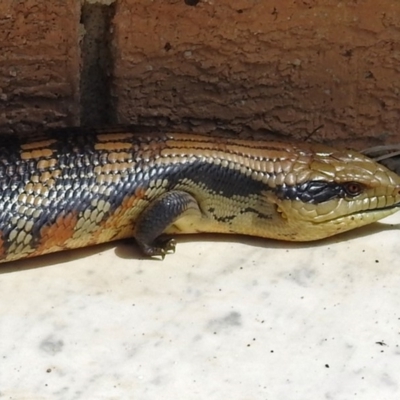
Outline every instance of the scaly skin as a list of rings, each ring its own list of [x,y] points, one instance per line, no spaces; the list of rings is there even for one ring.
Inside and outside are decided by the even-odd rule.
[[[282,143],[259,140],[244,140],[221,135],[213,136],[177,133],[136,133],[130,129],[107,131],[69,129],[35,135],[28,138],[0,137],[0,261],[7,261],[129,237],[135,237],[144,253],[150,256],[161,255],[174,250],[174,242],[158,240],[161,234],[209,232],[236,233],[290,241],[307,241],[321,239],[371,223],[396,212],[400,204],[400,177],[369,158],[350,150],[340,151],[320,145]]]

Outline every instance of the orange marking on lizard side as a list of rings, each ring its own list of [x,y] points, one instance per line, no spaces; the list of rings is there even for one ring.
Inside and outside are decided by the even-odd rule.
[[[146,203],[143,199],[146,194],[146,188],[137,188],[135,194],[125,198],[117,209],[107,218],[102,222],[97,230],[93,234],[91,244],[100,243],[129,237],[133,237],[134,233],[135,223],[138,217]],[[144,203],[141,208],[140,203]]]
[[[138,199],[143,199],[145,197],[146,193],[146,189],[142,187],[138,187],[135,192],[135,197]]]
[[[78,217],[76,212],[65,215],[62,215],[58,217],[56,221],[51,225],[47,226],[43,226],[40,232],[40,244],[32,255],[39,255],[53,252],[65,249],[66,248],[65,243],[73,234],[77,221]],[[72,248],[75,246],[68,246],[68,248]]]

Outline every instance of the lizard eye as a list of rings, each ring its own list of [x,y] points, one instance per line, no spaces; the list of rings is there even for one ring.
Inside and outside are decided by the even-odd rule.
[[[356,196],[360,194],[363,191],[364,187],[361,183],[355,182],[348,182],[344,184],[343,187],[347,195],[352,196]]]

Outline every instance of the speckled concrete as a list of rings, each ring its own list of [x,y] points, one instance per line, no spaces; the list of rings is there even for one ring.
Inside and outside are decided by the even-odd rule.
[[[399,228],[400,214],[382,223],[315,244],[288,244],[252,238],[221,236],[180,237],[176,254],[168,256],[164,261],[142,260],[136,248],[128,242],[100,246],[1,265],[0,273],[0,399],[58,399],[187,399],[230,400],[267,399],[392,400],[400,398],[400,267]]]

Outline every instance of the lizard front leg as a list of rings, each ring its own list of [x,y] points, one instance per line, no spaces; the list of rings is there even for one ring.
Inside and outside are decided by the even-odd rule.
[[[186,192],[178,190],[174,190],[165,193],[153,200],[138,218],[135,229],[135,239],[146,256],[161,256],[163,259],[167,253],[174,253],[176,244],[174,239],[160,239],[159,237],[165,230],[187,214],[195,212],[200,215],[201,213],[199,206],[196,200],[193,196]]]

